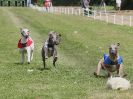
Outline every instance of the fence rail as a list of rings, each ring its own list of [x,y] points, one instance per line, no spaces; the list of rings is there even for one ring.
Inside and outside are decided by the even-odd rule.
[[[118,24],[120,25],[124,25],[133,26],[133,16],[129,15],[131,16],[127,15],[129,16],[125,15],[122,15],[116,12],[102,11],[90,10],[88,15],[85,15],[84,13],[84,9],[83,9],[79,7],[52,7],[49,11],[49,13],[63,14],[72,15],[84,16],[89,18],[93,18],[95,20],[99,20],[104,21],[108,23]],[[34,9],[38,9],[39,11],[46,12],[44,7],[31,7]]]

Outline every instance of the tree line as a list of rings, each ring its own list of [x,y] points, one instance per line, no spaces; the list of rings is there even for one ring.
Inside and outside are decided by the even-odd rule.
[[[82,0],[52,0],[53,5],[56,6],[80,6],[80,1]],[[126,10],[125,9],[129,10],[128,9],[130,9],[130,10],[133,9],[133,0],[122,0],[122,7],[121,5],[122,9]],[[115,5],[116,0],[104,0],[106,4],[107,5],[111,6],[115,6],[116,4]],[[91,6],[96,5],[100,5],[100,4],[102,0],[89,0],[91,1],[90,4]],[[31,0],[33,4],[34,3],[37,2],[37,4],[42,6],[44,1],[45,0]],[[3,2],[10,1],[12,2],[17,1],[22,1],[22,0],[0,0],[1,1],[5,1]],[[27,1],[28,0],[24,0],[23,1]]]

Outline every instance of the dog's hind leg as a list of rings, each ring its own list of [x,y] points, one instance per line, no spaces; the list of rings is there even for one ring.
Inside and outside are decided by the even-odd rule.
[[[46,66],[45,58],[43,58],[43,63],[44,68],[45,70]]]
[[[45,55],[44,45],[41,52],[42,56],[42,58],[44,69],[46,68]]]
[[[124,75],[123,68],[123,64],[120,64],[117,71],[118,76],[123,77]]]
[[[55,67],[55,64],[58,58],[57,56],[57,52],[56,48],[54,48],[53,57],[53,64]]]
[[[54,57],[53,62],[54,67],[55,65],[55,64],[58,58],[56,57]]]

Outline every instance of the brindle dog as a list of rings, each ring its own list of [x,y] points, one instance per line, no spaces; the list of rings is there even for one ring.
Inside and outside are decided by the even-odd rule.
[[[59,45],[59,44],[61,40],[61,34],[57,33],[54,31],[50,31],[49,34],[48,38],[45,42],[42,48],[42,57],[44,68],[45,70],[46,66],[46,59],[50,57],[53,57],[53,64],[55,67],[55,62],[56,62],[58,57],[57,56],[57,51],[55,46],[58,45]]]
[[[122,77],[127,75],[125,74],[124,76],[123,69],[123,61],[122,57],[120,57],[118,53],[118,49],[120,45],[120,43],[116,43],[118,44],[111,44],[109,47],[109,55],[105,54],[104,55],[103,59],[100,60],[98,64],[96,72],[94,72],[94,74],[96,77],[100,76],[100,70],[102,69],[107,71],[108,72],[108,76],[112,76],[112,73],[116,71],[117,71],[117,76],[121,76]]]

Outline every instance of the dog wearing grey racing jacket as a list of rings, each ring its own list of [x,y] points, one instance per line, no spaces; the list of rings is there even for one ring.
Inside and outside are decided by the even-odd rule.
[[[53,57],[53,64],[55,67],[55,62],[57,61],[58,57],[57,56],[57,52],[56,45],[59,45],[61,40],[61,34],[58,33],[54,31],[50,31],[48,35],[48,39],[44,42],[41,53],[42,53],[42,57],[44,68],[45,70],[46,66],[46,59],[51,58],[49,57]]]

